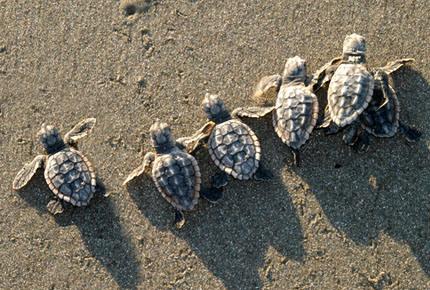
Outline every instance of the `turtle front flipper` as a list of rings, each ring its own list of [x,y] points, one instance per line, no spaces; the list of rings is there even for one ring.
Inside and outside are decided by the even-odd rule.
[[[399,130],[405,137],[408,142],[416,142],[421,137],[422,133],[418,130],[415,128],[409,126],[401,122],[400,123]]]
[[[131,172],[123,183],[123,185],[125,185],[135,178],[141,175],[145,172],[145,170],[149,168],[154,160],[155,160],[155,154],[152,152],[148,152],[144,157],[143,163],[138,167]]]
[[[94,118],[88,118],[83,120],[74,126],[72,130],[71,130],[66,134],[64,139],[66,143],[72,146],[76,146],[78,140],[86,136],[91,132],[94,127],[96,123],[96,119]]]
[[[217,125],[213,122],[209,121],[192,135],[193,136],[187,137],[183,137],[176,140],[176,142],[177,146],[183,150],[185,150],[190,154],[197,150],[199,146],[201,146],[203,142],[205,142],[212,132],[213,128]]]
[[[64,210],[64,208],[62,200],[58,199],[53,199],[47,204],[47,208],[49,212],[53,215],[59,214],[63,212]]]
[[[212,203],[217,203],[223,196],[223,190],[224,189],[220,188],[210,187],[212,188],[202,189],[200,192],[201,196],[205,198],[207,200]]]
[[[265,116],[273,111],[275,107],[271,106],[272,107],[240,107],[235,109],[232,113],[232,117],[237,118],[245,117],[250,118],[260,118]]]
[[[256,86],[252,97],[257,104],[262,105],[266,105],[273,104],[278,92],[282,82],[282,77],[278,74],[274,74],[276,75],[265,76],[258,82]]]
[[[401,68],[402,66],[411,64],[412,63],[416,60],[412,58],[406,58],[404,59],[399,59],[388,63],[383,67],[379,68],[375,68],[375,70],[381,70],[388,74],[390,74]]]
[[[39,155],[34,158],[32,162],[25,164],[23,168],[18,172],[13,182],[13,188],[14,190],[18,190],[25,186],[30,180],[34,175],[36,173],[37,169],[42,168],[46,159],[46,155]]]
[[[314,92],[316,92],[323,87],[330,81],[339,65],[342,63],[342,57],[336,57],[329,62],[325,64],[314,73],[311,81],[309,85],[313,91]]]

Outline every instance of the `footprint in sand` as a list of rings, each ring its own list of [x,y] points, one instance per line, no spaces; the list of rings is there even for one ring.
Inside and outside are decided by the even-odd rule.
[[[127,16],[133,15],[139,13],[146,12],[155,4],[155,0],[121,0],[120,6],[120,10]]]

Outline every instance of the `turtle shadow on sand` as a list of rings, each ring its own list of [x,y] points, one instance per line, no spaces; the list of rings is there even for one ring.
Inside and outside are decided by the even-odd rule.
[[[95,196],[87,207],[79,208],[66,204],[64,212],[55,216],[55,220],[58,225],[64,227],[75,225],[80,231],[82,240],[90,253],[110,274],[121,289],[136,289],[139,281],[139,263],[129,237],[123,231],[112,200],[108,197],[103,197],[105,187],[99,179],[98,181],[102,188]],[[46,184],[43,174],[43,170],[39,170],[33,179],[26,187],[17,192],[29,205],[35,208],[40,212],[49,214],[46,205],[53,196]]]
[[[303,164],[302,168],[294,169],[297,175],[309,184],[323,211],[334,227],[343,232],[355,242],[367,245],[373,243],[377,245],[378,236],[383,233],[402,243],[406,243],[426,274],[430,276],[430,245],[428,241],[430,234],[430,178],[429,132],[426,127],[429,123],[428,112],[430,108],[428,101],[430,86],[420,73],[412,69],[405,69],[395,75],[395,84],[401,106],[400,119],[422,131],[423,135],[417,143],[407,143],[404,137],[398,133],[392,138],[372,138],[368,152],[358,154],[342,142],[342,132],[336,136],[323,136],[322,132],[317,134],[314,142],[307,144],[312,164]],[[316,169],[314,164],[319,164]]]
[[[283,160],[277,159],[269,160],[264,155],[266,150],[274,152],[281,142],[274,138],[261,138],[264,166],[271,170],[275,176],[273,180],[267,182],[245,181],[238,181],[231,179],[225,190],[223,199],[218,204],[210,204],[205,200],[201,198],[194,212],[185,212],[186,223],[182,229],[178,230],[173,226],[173,209],[162,197],[151,180],[148,176],[142,176],[129,183],[128,191],[143,215],[155,226],[160,230],[170,231],[180,238],[187,242],[190,248],[201,260],[210,272],[219,279],[227,289],[262,289],[264,279],[271,279],[260,273],[266,265],[266,255],[269,248],[275,249],[282,258],[284,262],[290,260],[302,262],[304,257],[303,235],[298,217],[290,195],[278,173],[283,166]],[[204,185],[208,185],[210,176],[214,173],[215,166],[210,158],[206,148],[200,148],[195,155],[200,166]]]

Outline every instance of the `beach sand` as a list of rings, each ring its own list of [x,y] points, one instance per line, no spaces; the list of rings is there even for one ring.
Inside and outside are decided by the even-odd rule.
[[[430,289],[430,84],[430,10],[428,1],[173,1],[140,1],[135,9],[116,1],[22,1],[0,0],[0,159],[1,169],[0,220],[0,289],[362,289]],[[157,117],[171,124],[175,137],[189,135],[206,121],[200,105],[205,92],[219,93],[230,109],[251,104],[250,96],[254,85],[262,76],[281,72],[287,57],[299,55],[307,60],[309,73],[341,53],[344,36],[354,32],[364,35],[367,41],[369,66],[379,66],[397,58],[412,57],[417,60],[411,68],[400,70],[394,77],[402,108],[401,119],[423,131],[423,138],[417,144],[408,144],[401,135],[388,139],[372,139],[368,153],[358,154],[342,143],[342,135],[328,136],[316,130],[303,149],[302,168],[293,167],[291,152],[275,135],[269,118],[246,121],[261,139],[264,163],[275,175],[274,180],[266,183],[231,181],[220,204],[210,204],[202,200],[194,212],[186,213],[187,224],[179,231],[172,226],[173,214],[171,206],[162,198],[149,178],[139,178],[126,189],[121,185],[128,173],[140,164],[142,154],[150,150],[148,129]],[[91,160],[110,197],[95,197],[88,208],[70,208],[55,218],[47,212],[46,205],[52,197],[41,170],[23,191],[12,192],[11,183],[18,170],[43,150],[35,136],[43,121],[58,126],[64,134],[83,117],[97,117],[97,124],[93,132],[80,143],[80,149]],[[215,170],[204,149],[197,153],[205,181]]]

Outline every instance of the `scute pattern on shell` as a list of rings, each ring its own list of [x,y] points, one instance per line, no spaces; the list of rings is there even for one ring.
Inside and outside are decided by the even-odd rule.
[[[358,64],[341,64],[334,74],[328,89],[328,103],[332,119],[334,123],[341,127],[348,125],[355,121],[358,117],[367,107],[373,94],[374,82],[373,78],[364,65]]]
[[[50,188],[59,198],[76,206],[86,206],[94,194],[96,186],[96,177],[93,169],[90,163],[84,155],[78,151],[72,148],[67,148],[49,156],[45,169],[44,175],[47,183]]]
[[[158,189],[165,199],[175,207],[180,210],[192,210],[198,201],[201,181],[200,169],[195,158],[186,152],[176,150],[166,154],[159,155],[155,160],[153,165],[152,174],[153,179]]]
[[[399,125],[399,115],[400,109],[397,97],[393,88],[388,85],[387,89],[391,91],[388,94],[388,102],[382,107],[380,107],[385,101],[382,90],[378,88],[375,88],[373,96],[368,108],[364,111],[360,117],[361,124],[364,129],[370,133],[377,137],[391,137],[395,135],[398,129]]]
[[[317,97],[306,88],[303,84],[297,85],[282,85],[277,97],[274,114],[273,115],[273,124],[276,132],[285,144],[295,149],[300,148],[309,138],[311,132],[316,124],[318,117],[318,102]]]
[[[209,152],[212,159],[219,168],[227,173],[240,180],[247,180],[251,178],[258,168],[261,155],[261,149],[258,139],[253,131],[245,124],[237,120],[233,119],[217,125],[212,132],[208,142],[209,146]]]

